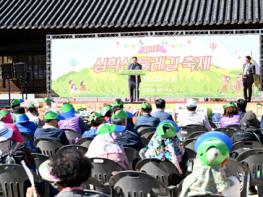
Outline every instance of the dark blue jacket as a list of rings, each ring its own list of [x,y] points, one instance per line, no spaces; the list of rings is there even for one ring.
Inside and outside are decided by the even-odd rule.
[[[173,120],[172,115],[162,110],[158,110],[150,115],[154,116],[153,117],[159,118],[160,121],[167,120]]]
[[[142,116],[138,116],[136,119],[135,126],[136,129],[142,126],[144,126],[157,127],[160,122],[159,118],[154,117],[150,115],[140,115]]]
[[[36,139],[49,139],[57,141],[63,144],[64,145],[70,144],[69,143],[64,131],[57,128],[45,128],[47,129],[42,128],[38,128],[35,132],[34,137]]]
[[[143,145],[142,146],[141,141],[139,135],[136,131],[131,131],[126,129],[123,133],[122,131],[122,135],[118,137],[117,142],[121,145],[125,147],[129,147],[134,148],[138,150],[140,150],[141,149]]]

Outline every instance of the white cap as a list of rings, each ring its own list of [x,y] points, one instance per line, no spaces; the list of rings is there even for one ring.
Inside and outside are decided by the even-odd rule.
[[[6,125],[5,123],[0,121],[0,142],[6,141],[7,140],[11,138],[13,134],[13,130],[9,129]]]
[[[192,99],[189,99],[187,102],[186,106],[189,107],[197,107],[197,103],[196,100]]]

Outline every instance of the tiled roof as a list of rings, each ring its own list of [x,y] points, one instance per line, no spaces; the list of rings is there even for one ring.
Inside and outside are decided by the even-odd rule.
[[[0,0],[0,29],[72,29],[113,28],[127,28],[148,27],[175,27],[200,26],[219,25],[223,26],[227,25],[250,24],[263,24],[263,0]]]

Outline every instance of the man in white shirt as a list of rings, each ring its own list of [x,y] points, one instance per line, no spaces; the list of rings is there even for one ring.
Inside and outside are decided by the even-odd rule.
[[[255,65],[251,62],[252,58],[250,56],[246,56],[245,60],[245,64],[243,66],[243,86],[244,98],[247,102],[251,102],[252,92],[252,86],[254,82],[254,80],[253,76],[255,73]]]
[[[178,114],[178,119],[177,117],[178,125],[178,126],[182,127],[190,125],[199,125],[203,126],[209,131],[213,130],[208,120],[207,116],[196,112],[197,106],[197,102],[193,99],[189,99],[191,100],[188,100],[186,105],[187,111],[186,113]]]

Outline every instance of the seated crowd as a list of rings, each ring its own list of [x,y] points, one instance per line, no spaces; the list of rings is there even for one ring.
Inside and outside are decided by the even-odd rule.
[[[82,196],[83,189],[81,185],[91,176],[92,166],[88,158],[102,158],[109,159],[117,163],[125,170],[130,170],[129,159],[125,152],[125,147],[136,149],[142,159],[152,158],[163,161],[168,160],[176,167],[178,174],[171,183],[182,184],[181,197],[193,195],[215,194],[234,197],[240,196],[240,183],[235,176],[226,177],[223,171],[230,157],[233,143],[244,141],[255,141],[263,143],[263,138],[259,122],[255,113],[246,110],[246,101],[242,99],[223,106],[223,115],[211,113],[206,114],[197,112],[198,104],[194,99],[187,100],[186,111],[178,114],[174,117],[165,111],[166,104],[164,99],[155,100],[156,111],[154,111],[152,105],[146,101],[142,103],[139,110],[134,113],[126,111],[123,102],[118,98],[112,105],[105,104],[100,112],[96,111],[90,112],[88,117],[80,117],[71,103],[63,103],[60,109],[52,108],[53,99],[47,98],[43,100],[45,111],[43,118],[39,117],[38,109],[31,103],[27,108],[27,112],[18,99],[12,101],[10,110],[6,109],[0,110],[0,164],[20,164],[23,159],[33,172],[39,172],[43,179],[53,183],[58,193],[56,196]],[[60,152],[42,164],[37,168],[31,153],[41,153],[40,149],[32,142],[45,139],[57,141],[63,145],[76,144],[80,141],[86,139],[91,141],[88,150],[85,154],[73,149]],[[186,160],[187,156],[181,132],[189,126],[200,126],[203,132],[197,139],[195,145],[196,158],[194,162],[192,173],[189,174]],[[154,128],[154,133],[145,145],[142,140],[141,131],[146,128]],[[27,197],[41,196],[38,188],[30,187],[27,191]],[[233,127],[237,130],[230,136],[216,130],[222,131]],[[66,134],[67,130],[77,133],[75,139],[69,139]],[[255,187],[250,185],[250,193],[256,193]],[[215,128],[217,123],[220,128]]]

